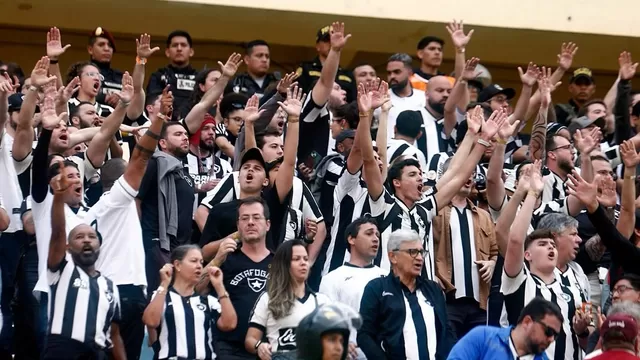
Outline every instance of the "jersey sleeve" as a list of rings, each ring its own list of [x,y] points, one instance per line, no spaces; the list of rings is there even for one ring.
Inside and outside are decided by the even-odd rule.
[[[437,202],[434,194],[431,195],[427,196],[425,200],[420,202],[420,204],[427,212],[427,218],[430,223],[437,214]]]
[[[361,175],[361,170],[357,171],[355,174],[351,174],[345,165],[336,185],[334,191],[334,201],[338,202],[348,194],[356,187],[359,186]]]
[[[218,320],[220,316],[221,312],[221,305],[218,300],[218,299],[210,295],[208,295],[206,299],[207,299],[207,305],[211,312],[211,321],[215,324]]]
[[[384,188],[383,194],[379,196],[379,198],[374,200],[371,196],[367,195],[367,201],[369,201],[371,212],[371,217],[377,217],[385,214],[389,208],[393,205],[394,201],[395,201],[392,195]]]
[[[527,271],[524,262],[520,271],[516,276],[512,277],[506,274],[506,273],[503,269],[502,274],[502,278],[501,291],[504,295],[508,295],[513,293],[517,291],[527,279]]]
[[[233,200],[234,177],[232,172],[230,173],[217,184],[215,188],[208,192],[204,199],[202,200],[201,204],[211,210],[215,204],[228,202]]]
[[[217,123],[215,127],[215,136],[216,138],[221,137],[227,137],[228,134],[227,133],[225,125],[222,123]]]
[[[120,208],[129,206],[139,193],[131,187],[124,178],[122,175],[115,183],[110,191],[102,197],[99,201],[105,201],[105,205],[109,207],[116,207]]]
[[[326,104],[320,105],[314,102],[312,94],[312,90],[310,90],[306,97],[305,101],[302,108],[300,118],[303,123],[311,123],[318,119]]]
[[[114,299],[114,313],[112,318],[112,322],[118,323],[122,320],[121,307],[120,298],[118,288],[114,283],[113,286],[113,295],[112,295]]]
[[[319,293],[326,295],[329,298],[334,301],[338,300],[337,294],[335,290],[334,277],[331,272],[330,273],[322,277],[319,289]]]
[[[56,285],[60,280],[62,273],[65,268],[69,263],[66,258],[66,254],[65,257],[59,265],[57,269],[55,271],[51,269],[47,266],[47,278],[48,284],[49,286]]]
[[[323,215],[314,197],[307,185],[303,182],[301,182],[302,186],[302,213],[304,219],[315,219],[317,223],[324,220]]]
[[[494,223],[497,222],[498,219],[501,213],[506,206],[509,200],[506,194],[505,194],[503,198],[503,202],[502,203],[498,209],[494,209],[490,206],[488,206],[489,210],[489,212]]]
[[[268,308],[268,304],[269,298],[267,293],[263,292],[258,299],[251,314],[249,322],[249,327],[253,327],[258,329],[265,333],[266,333],[266,329],[268,316],[269,312]]]

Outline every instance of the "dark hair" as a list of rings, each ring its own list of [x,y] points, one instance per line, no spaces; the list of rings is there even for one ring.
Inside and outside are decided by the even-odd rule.
[[[172,39],[175,37],[184,37],[186,38],[190,48],[191,46],[192,48],[192,39],[189,33],[183,30],[175,30],[170,33],[167,38],[166,43],[166,48],[170,47]]]
[[[413,139],[417,138],[420,132],[423,125],[423,122],[418,112],[411,110],[405,110],[400,113],[396,119],[396,123],[395,127],[398,134],[409,137]],[[413,112],[411,113],[404,113],[406,112]]]
[[[534,321],[541,321],[546,315],[550,315],[556,317],[560,323],[564,323],[564,319],[561,310],[558,305],[546,300],[541,297],[534,297],[522,310],[518,318],[517,322],[518,324],[522,323],[525,317],[528,316]]]
[[[220,103],[218,111],[219,111],[222,118],[227,118],[233,111],[240,110],[244,109],[249,98],[246,95],[232,92],[225,95],[222,99]]]
[[[111,158],[105,162],[101,168],[100,177],[103,187],[105,191],[111,189],[116,180],[122,176],[126,170],[127,163],[124,159],[118,158]]]
[[[86,66],[93,66],[99,69],[95,63],[88,61],[79,61],[81,62],[76,62],[71,65],[70,66],[67,71],[65,84],[69,84],[75,77],[79,77]]]
[[[590,156],[590,159],[593,163],[593,161],[604,161],[608,163],[610,162],[610,160],[604,156],[599,154],[594,155]]]
[[[579,109],[577,116],[579,117],[586,116],[588,112],[588,108],[592,105],[595,104],[599,104],[603,105],[606,110],[607,106],[603,99],[592,99],[588,101]]]
[[[200,102],[205,92],[201,90],[199,85],[204,85],[208,76],[211,72],[220,71],[215,68],[207,68],[198,73],[194,79],[195,85],[187,103],[180,109],[181,113],[181,117],[186,117],[190,111],[196,104]]]
[[[412,67],[413,60],[410,55],[409,55],[405,53],[395,53],[388,58],[387,63],[387,64],[391,62],[401,62],[405,65],[404,66],[411,69]]]
[[[559,135],[555,134],[551,134],[547,136],[546,137],[545,142],[545,146],[546,152],[549,152],[555,150],[558,146],[555,140],[556,138],[557,137],[565,139],[567,139]]]
[[[362,225],[367,224],[372,224],[377,227],[378,225],[376,221],[373,217],[368,216],[364,215],[356,219],[346,226],[345,231],[346,239],[351,238],[356,238],[359,232]],[[347,246],[347,250],[350,252],[351,251],[350,246]]]
[[[425,36],[418,42],[417,46],[417,50],[421,50],[428,46],[430,43],[435,42],[439,44],[440,44],[443,48],[445,43],[443,39],[433,36]]]
[[[524,166],[530,164],[534,164],[529,160],[525,160],[519,164],[516,169],[516,180],[517,182],[520,178],[524,169]]]
[[[339,106],[333,110],[334,118],[344,119],[348,125],[350,129],[355,130],[359,123],[359,117],[358,106],[355,100],[351,102]]]
[[[640,117],[640,101],[633,105],[631,113],[632,116]]]
[[[161,97],[162,94],[160,93],[150,93],[146,95],[145,100],[145,108],[150,105],[153,106],[157,99]]]
[[[240,208],[243,206],[247,206],[255,204],[261,204],[263,207],[263,214],[266,220],[270,220],[270,213],[269,208],[266,202],[262,197],[258,196],[252,196],[243,199],[239,199],[238,202],[236,220],[239,220],[240,216]]]
[[[87,104],[92,106],[93,107],[95,105],[87,101],[81,101],[73,108],[69,115],[69,119],[71,120],[72,118],[78,116],[79,118],[80,107]],[[82,127],[82,124],[80,124],[80,127]]]
[[[266,41],[259,39],[255,40],[253,40],[248,42],[245,47],[246,52],[247,56],[251,54],[254,47],[259,46],[265,46],[269,48],[269,44]]]
[[[256,134],[256,145],[258,149],[262,150],[265,144],[265,137],[280,137],[281,134],[276,130],[271,128],[266,128],[266,129],[258,134]]]
[[[624,273],[623,275],[619,277],[616,283],[620,281],[621,280],[627,280],[631,285],[635,291],[640,291],[640,276],[635,274],[629,273]],[[615,288],[615,283],[614,286]]]
[[[482,108],[485,119],[487,119],[492,115],[493,111],[488,103],[484,102],[474,102],[467,105],[466,110],[469,111],[473,109],[477,106],[479,106]]]
[[[388,189],[392,194],[395,193],[395,189],[393,185],[393,180],[400,179],[402,174],[403,169],[408,166],[414,166],[420,169],[420,165],[417,159],[413,157],[400,157],[391,163],[388,169],[387,182]]]
[[[184,125],[183,123],[176,121],[168,121],[163,124],[160,134],[160,139],[166,139],[168,128],[172,127],[173,126],[180,126],[188,132],[188,130]]]
[[[293,285],[290,270],[293,252],[293,247],[298,246],[302,246],[306,248],[305,243],[301,240],[295,239],[290,241],[286,241],[280,245],[275,253],[270,265],[269,274],[269,278],[267,284],[267,292],[269,296],[269,301],[268,308],[275,319],[280,319],[290,314],[296,302],[296,297],[293,291]]]
[[[57,162],[50,165],[47,171],[47,180],[49,181],[59,174],[61,169],[58,162]],[[63,163],[63,167],[72,167],[79,171],[78,166],[75,162],[64,158]],[[58,154],[52,154],[51,157],[56,156],[61,156]]]
[[[526,236],[524,243],[524,247],[525,251],[534,241],[541,239],[554,239],[553,233],[548,229],[537,229],[532,232]]]
[[[170,261],[172,265],[174,261],[182,261],[188,253],[192,250],[196,250],[201,251],[201,249],[198,245],[192,244],[184,244],[186,245],[181,245],[177,247],[171,252],[170,257]]]

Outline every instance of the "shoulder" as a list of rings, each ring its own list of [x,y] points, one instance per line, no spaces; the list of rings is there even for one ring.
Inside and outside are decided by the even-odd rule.
[[[326,295],[321,293],[315,292],[317,293],[314,293],[319,304],[322,304],[331,302],[331,299]]]

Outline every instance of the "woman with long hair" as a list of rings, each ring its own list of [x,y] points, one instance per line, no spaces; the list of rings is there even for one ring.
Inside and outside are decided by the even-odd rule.
[[[195,85],[191,95],[187,103],[180,109],[178,109],[180,113],[180,118],[185,118],[192,108],[197,104],[198,104],[206,92],[213,87],[221,76],[220,71],[215,68],[208,68],[199,72],[194,79]],[[210,115],[215,117],[215,109],[213,106],[208,112]]]
[[[161,284],[155,292],[150,303],[145,310],[143,317],[143,321],[148,328],[159,331],[158,341],[159,347],[157,354],[157,359],[184,358],[202,360],[214,359],[216,357],[213,348],[213,324],[221,331],[230,331],[236,328],[237,318],[234,308],[224,287],[222,271],[217,267],[208,268],[209,279],[217,294],[217,298],[210,295],[202,296],[195,292],[195,285],[199,282],[203,269],[203,261],[201,249],[195,245],[183,245],[174,249],[171,254],[171,263],[164,266],[160,269]]]
[[[249,323],[249,328],[245,340],[245,347],[250,353],[257,354],[261,360],[295,358],[297,348],[295,338],[296,329],[300,321],[319,306],[330,301],[325,295],[312,292],[306,285],[310,269],[307,250],[303,241],[299,240],[291,240],[281,244],[275,254],[270,266],[269,277],[267,285],[267,291],[258,298]],[[265,335],[269,342],[261,342]]]

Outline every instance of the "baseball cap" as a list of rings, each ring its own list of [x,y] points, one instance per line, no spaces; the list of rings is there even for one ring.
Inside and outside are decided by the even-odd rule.
[[[242,153],[240,165],[241,166],[247,162],[248,161],[253,160],[258,161],[268,175],[267,165],[263,158],[262,153],[259,149],[254,147],[255,148],[250,148],[246,150]]]
[[[547,134],[550,135],[555,135],[559,133],[561,131],[565,129],[567,129],[567,127],[559,123],[553,122],[547,124]]]
[[[345,129],[347,130],[342,130],[336,137],[336,144],[340,143],[346,139],[349,138],[354,139],[355,137],[355,130],[349,129]]]
[[[585,128],[593,124],[599,128],[604,129],[606,125],[606,121],[603,116],[596,119],[590,120],[587,116],[584,116],[573,119],[569,126],[569,130],[572,135],[576,130]]]
[[[622,313],[612,315],[608,316],[602,325],[601,330],[601,335],[603,339],[612,340],[620,340],[626,342],[634,342],[638,333],[638,329],[636,320],[632,316]]]
[[[493,97],[499,94],[502,94],[506,96],[508,100],[509,100],[515,97],[516,91],[512,88],[503,88],[498,84],[491,84],[486,87],[482,90],[478,96],[478,102],[487,102]]]
[[[9,113],[17,111],[20,111],[23,101],[24,95],[20,93],[16,93],[11,95],[8,97],[8,111]]]
[[[94,40],[96,38],[100,37],[104,38],[108,40],[112,48],[114,53],[116,52],[116,47],[114,38],[110,32],[109,32],[105,29],[101,27],[97,27],[90,35],[89,40],[90,38],[90,42]]]
[[[326,42],[330,41],[330,34],[331,26],[326,26],[318,30],[316,37],[316,43],[321,42],[321,41]]]
[[[582,67],[575,70],[574,71],[570,79],[570,83],[574,83],[578,78],[584,78],[588,80],[589,82],[594,83],[595,81],[593,77],[592,71],[588,68],[584,67]]]
[[[276,165],[281,164],[284,160],[284,156],[281,156],[276,159],[266,164],[266,168],[267,174],[273,169],[274,169]]]

